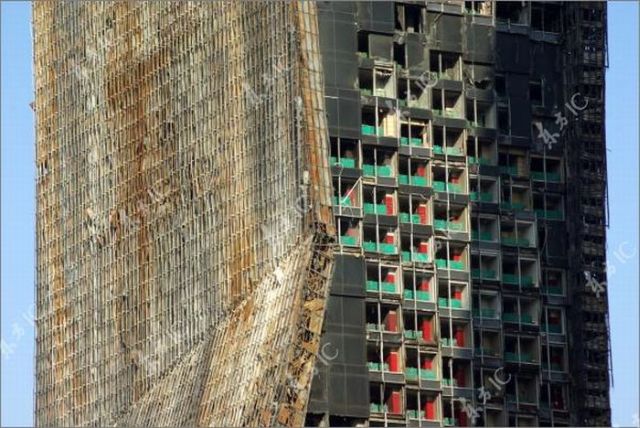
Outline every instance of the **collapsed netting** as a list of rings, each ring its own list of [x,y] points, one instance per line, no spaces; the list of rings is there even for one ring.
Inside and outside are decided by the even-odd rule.
[[[317,44],[317,22],[314,3],[35,2],[33,10],[37,149],[37,289],[36,424],[41,425],[183,425],[302,424],[324,309],[328,279],[332,266],[331,238],[333,231],[320,60]]]

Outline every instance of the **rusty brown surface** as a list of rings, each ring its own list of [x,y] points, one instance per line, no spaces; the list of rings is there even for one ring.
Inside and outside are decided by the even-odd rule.
[[[252,386],[244,402],[235,402],[246,410],[229,415],[230,420],[256,423],[276,416],[271,403],[287,401],[270,377],[275,374],[282,383],[288,370],[307,380],[316,347],[302,341],[297,325],[321,325],[324,304],[305,305],[303,295],[322,300],[331,263],[328,253],[319,254],[315,238],[333,229],[331,216],[326,215],[331,187],[325,161],[314,165],[327,154],[325,131],[315,129],[324,113],[308,94],[315,85],[298,81],[303,63],[286,36],[300,12],[286,3],[85,3],[35,2],[34,9],[36,93],[37,163],[49,171],[38,181],[38,318],[36,422],[40,425],[109,425],[125,414],[159,398],[152,395],[172,373],[195,373],[211,379],[200,422],[213,423],[229,411],[218,392],[235,359],[246,365],[278,348],[279,359],[264,361],[264,373],[233,375]],[[271,62],[257,55],[263,49],[265,55],[283,55],[294,62],[285,69],[291,86],[263,89],[266,103],[255,107],[249,103],[244,82],[258,83]],[[320,208],[308,219],[290,216],[302,188],[293,173],[297,162],[310,168],[312,206]],[[289,216],[295,221],[290,228],[267,240],[260,227],[271,220]],[[297,142],[292,100],[299,96],[305,101],[305,132]],[[293,410],[291,421],[298,421],[307,398],[296,396],[294,403],[282,405]],[[272,181],[258,173],[265,167],[293,172]],[[214,358],[211,368],[188,366],[193,351],[204,361]],[[253,296],[260,285],[263,299],[280,292],[283,297],[266,306]],[[177,412],[160,421],[168,425],[200,411]],[[267,164],[268,155],[277,151],[288,158],[280,165]],[[277,265],[286,273],[286,287],[271,275]],[[180,379],[161,392],[179,395]],[[304,144],[305,159],[296,159],[294,147]],[[320,257],[324,261],[321,275],[311,273]],[[201,342],[212,335],[217,338],[214,347]],[[303,360],[296,361],[298,346],[305,351]],[[224,324],[224,334],[211,332]],[[250,336],[257,328],[263,329],[260,336]],[[225,358],[229,361],[221,367],[216,361]],[[302,228],[304,222],[317,228]]]

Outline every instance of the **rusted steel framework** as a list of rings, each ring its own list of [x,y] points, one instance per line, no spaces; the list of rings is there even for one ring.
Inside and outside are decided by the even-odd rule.
[[[332,270],[333,222],[321,69],[319,58],[315,5],[311,3],[198,2],[35,2],[33,12],[37,131],[37,286],[36,424],[57,426],[98,425],[300,425],[306,410],[307,395],[322,325],[329,276]]]

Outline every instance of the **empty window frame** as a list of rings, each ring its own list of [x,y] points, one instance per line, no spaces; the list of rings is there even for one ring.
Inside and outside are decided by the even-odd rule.
[[[543,91],[543,83],[542,79],[536,79],[529,82],[529,92],[530,100],[533,105],[540,106],[544,106]]]
[[[409,33],[424,33],[425,13],[425,8],[419,5],[401,4],[396,4],[395,9],[396,16],[395,25],[396,30],[403,31]]]

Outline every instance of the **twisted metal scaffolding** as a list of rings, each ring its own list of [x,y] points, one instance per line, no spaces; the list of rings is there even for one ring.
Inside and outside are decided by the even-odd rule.
[[[74,426],[83,425],[301,425],[321,329],[332,260],[333,225],[321,64],[318,51],[316,10],[314,3],[194,2],[35,2],[33,11],[37,149],[37,285],[36,420],[38,425]]]

